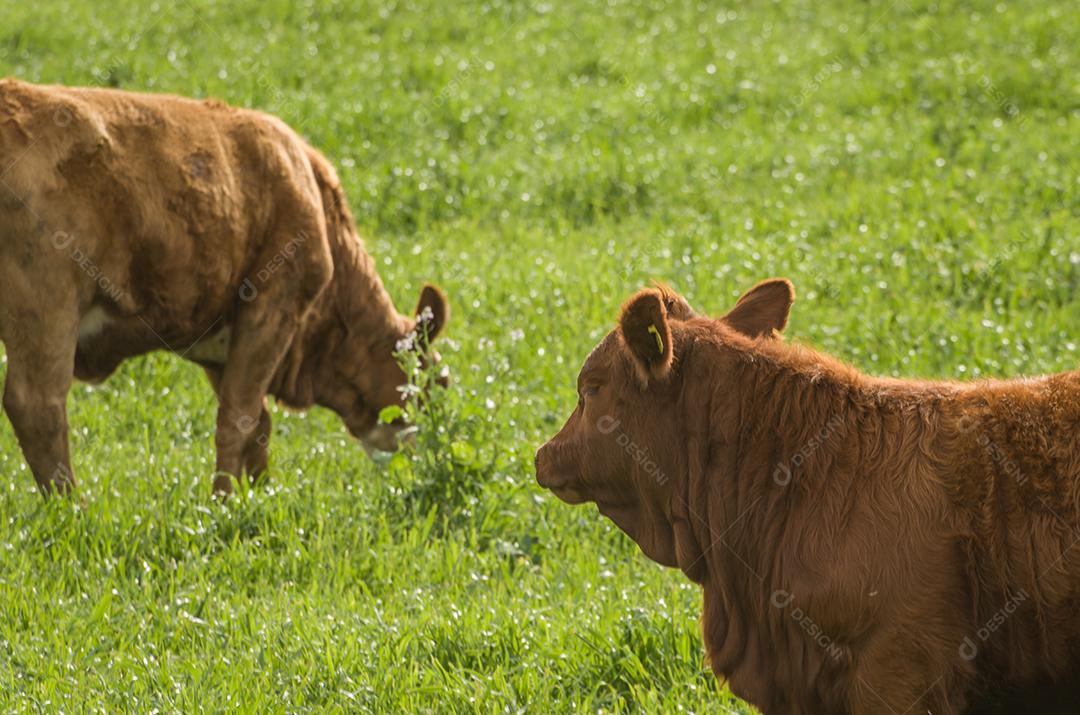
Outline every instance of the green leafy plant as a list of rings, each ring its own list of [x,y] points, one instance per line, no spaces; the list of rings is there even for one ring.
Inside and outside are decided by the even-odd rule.
[[[431,353],[423,336],[416,336],[414,345],[402,345],[396,356],[407,377],[407,383],[400,387],[405,396],[405,406],[390,406],[381,411],[380,421],[386,424],[401,420],[408,422],[410,438],[386,463],[388,474],[396,488],[389,493],[396,497],[397,505],[386,505],[413,518],[429,518],[433,515],[440,526],[456,523],[472,514],[479,493],[496,475],[505,458],[497,438],[496,411],[492,400],[479,400],[451,379],[446,387],[438,383],[450,376],[448,367],[428,359]]]

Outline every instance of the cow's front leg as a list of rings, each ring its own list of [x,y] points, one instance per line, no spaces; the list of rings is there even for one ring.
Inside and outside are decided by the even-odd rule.
[[[310,304],[311,296],[291,294],[289,281],[281,280],[276,291],[272,285],[260,292],[249,302],[242,303],[234,319],[227,360],[217,387],[219,402],[215,442],[217,453],[214,492],[223,496],[232,493],[232,479],[241,475],[246,460],[250,459],[254,469],[265,469],[265,446],[249,446],[262,435],[268,436],[270,428],[269,414],[265,409],[265,400],[270,383],[297,332],[302,316]]]
[[[253,429],[243,453],[243,459],[244,469],[250,481],[254,485],[263,475],[267,471],[268,463],[268,449],[272,427],[272,420],[264,398],[258,422]]]
[[[308,186],[296,194],[293,202],[284,201],[275,207],[282,223],[252,265],[274,267],[256,279],[246,279],[239,294],[235,316],[232,324],[228,354],[218,387],[219,406],[215,440],[217,452],[214,492],[223,496],[232,493],[232,479],[240,474],[247,461],[256,472],[266,469],[266,443],[270,430],[269,413],[265,411],[265,398],[274,375],[293,342],[305,315],[318,296],[329,284],[333,275],[333,265],[326,239],[322,208],[305,193]]]
[[[3,396],[4,409],[10,420],[25,457],[40,490],[47,495],[53,492],[69,493],[75,489],[76,482],[70,461],[66,400],[72,381],[77,332],[60,329],[65,322],[54,315],[49,321],[27,321],[35,328],[20,334],[21,340],[8,341],[8,364]]]
[[[246,329],[236,326],[227,364],[223,371],[220,387],[215,443],[217,453],[214,494],[227,495],[232,492],[232,479],[242,473],[248,459],[254,460],[254,469],[265,469],[265,447],[257,444],[258,437],[262,434],[265,414],[265,434],[269,435],[270,423],[265,407],[265,397],[270,382],[296,331],[295,324],[283,318],[272,323],[250,324]]]
[[[268,450],[272,429],[272,420],[264,397],[257,424],[251,425],[245,421],[241,428],[241,432],[248,432],[248,437],[242,452],[242,469],[253,485],[267,471],[268,463]],[[205,366],[205,372],[220,401],[221,395],[221,383],[224,369],[215,367]]]

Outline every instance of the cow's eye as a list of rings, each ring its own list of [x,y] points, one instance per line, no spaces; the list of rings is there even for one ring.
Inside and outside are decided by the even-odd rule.
[[[599,390],[598,386],[592,385],[594,386],[588,386],[584,389],[583,394],[584,397],[588,397],[595,396]]]

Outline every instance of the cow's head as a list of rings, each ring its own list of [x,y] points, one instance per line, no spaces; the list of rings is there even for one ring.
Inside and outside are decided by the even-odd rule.
[[[449,306],[442,292],[432,285],[424,285],[413,317],[400,315],[388,305],[385,311],[390,314],[373,321],[356,315],[351,324],[343,326],[344,334],[334,349],[330,350],[317,371],[314,400],[318,403],[333,410],[341,417],[351,435],[360,440],[366,451],[394,451],[407,431],[408,425],[402,418],[386,424],[380,422],[379,415],[384,408],[394,405],[403,406],[407,396],[401,388],[409,381],[396,356],[401,351],[415,351],[422,366],[439,364],[440,357],[431,344],[444,328],[449,316]],[[374,306],[360,307],[359,313],[381,312]],[[447,383],[447,377],[441,376],[435,381],[444,387]]]
[[[536,452],[537,481],[567,503],[595,502],[600,511],[636,541],[648,556],[664,565],[688,567],[689,558],[676,537],[680,526],[675,522],[687,520],[686,504],[676,504],[677,484],[686,479],[687,464],[684,402],[693,390],[707,387],[694,385],[688,358],[696,339],[705,331],[715,334],[714,321],[696,317],[687,302],[669,289],[661,286],[639,292],[623,305],[617,328],[607,335],[587,358],[578,377],[578,405],[558,434]],[[760,283],[740,298],[735,307],[720,320],[726,328],[752,338],[769,338],[784,327],[794,295],[790,282],[778,278]]]

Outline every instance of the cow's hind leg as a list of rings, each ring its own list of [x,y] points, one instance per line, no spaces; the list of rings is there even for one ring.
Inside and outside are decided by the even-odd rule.
[[[19,333],[7,341],[8,362],[2,402],[39,489],[46,495],[54,491],[65,493],[74,490],[76,483],[70,461],[66,400],[73,378],[74,357],[77,341],[77,320],[66,320],[60,315],[34,316],[24,314]]]

